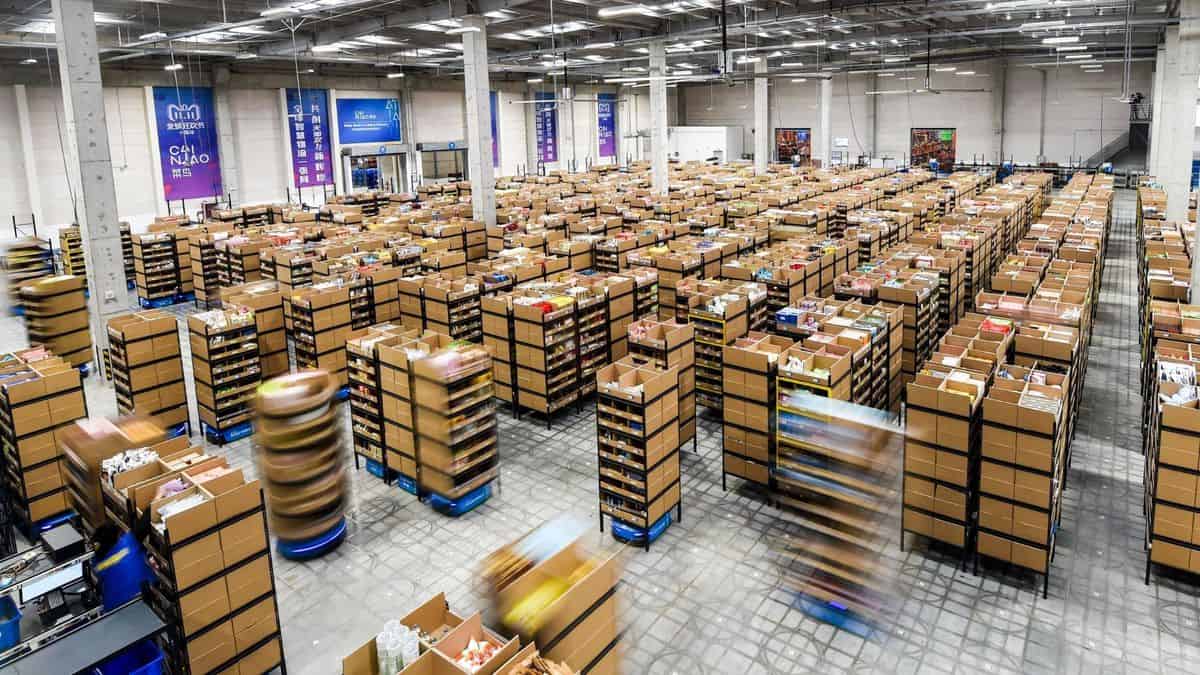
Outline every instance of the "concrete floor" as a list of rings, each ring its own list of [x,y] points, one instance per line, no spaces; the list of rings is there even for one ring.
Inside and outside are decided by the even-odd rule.
[[[794,607],[770,554],[770,546],[789,531],[786,516],[752,491],[720,489],[720,423],[709,413],[701,418],[699,454],[683,454],[683,523],[673,525],[649,552],[630,550],[623,579],[625,672],[658,674],[847,672],[1128,673],[1193,672],[1200,661],[1200,606],[1195,579],[1160,574],[1145,586],[1138,383],[1137,274],[1133,192],[1120,190],[1065,506],[1047,599],[1042,599],[1040,577],[996,566],[982,567],[978,576],[959,570],[955,555],[910,542],[902,553],[897,532],[885,550],[899,577],[897,621],[869,641],[813,619]],[[397,617],[432,594],[444,590],[453,607],[465,613],[485,607],[476,575],[482,557],[537,523],[566,512],[596,522],[595,424],[588,409],[557,417],[550,431],[538,420],[517,421],[501,412],[501,484],[496,496],[459,520],[440,516],[408,494],[363,472],[356,472],[348,541],[336,552],[306,564],[275,559],[286,658],[292,674],[339,674],[341,658],[373,636],[387,619]],[[93,376],[86,387],[93,416],[114,413],[112,392]],[[0,319],[0,349],[24,346],[19,318]],[[254,473],[249,439],[222,448],[233,461]],[[596,529],[590,535],[598,545],[613,542]],[[177,306],[180,316],[192,312],[191,306]]]

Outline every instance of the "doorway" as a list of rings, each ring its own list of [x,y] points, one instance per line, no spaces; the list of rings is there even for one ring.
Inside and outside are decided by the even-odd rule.
[[[404,154],[384,154],[382,155],[360,155],[347,157],[345,167],[348,192],[352,192],[372,190],[390,192],[406,192],[406,159]]]

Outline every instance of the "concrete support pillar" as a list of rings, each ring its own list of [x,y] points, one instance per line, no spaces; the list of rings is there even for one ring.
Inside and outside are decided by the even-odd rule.
[[[474,220],[483,222],[487,226],[494,226],[496,222],[495,176],[490,119],[490,87],[488,66],[486,20],[482,15],[474,15],[464,18],[464,27],[472,30],[462,33],[464,52],[464,79],[465,89],[468,159],[468,171],[472,181],[471,197]]]
[[[669,187],[667,132],[668,124],[667,117],[666,60],[664,40],[655,40],[650,43],[649,51],[651,146],[652,190],[656,194],[667,195]]]
[[[818,148],[815,156],[821,161],[823,169],[832,165],[832,149],[833,145],[832,138],[833,133],[832,124],[832,77],[820,80],[819,110],[820,126],[821,133],[818,137]]]
[[[1166,58],[1168,67],[1164,75],[1164,96],[1168,102],[1162,128],[1166,133],[1159,153],[1163,155],[1163,170],[1159,176],[1167,192],[1167,219],[1186,222],[1188,196],[1190,189],[1192,157],[1196,125],[1197,98],[1200,94],[1200,6],[1200,0],[1183,0],[1180,4],[1180,22],[1178,27],[1168,27],[1168,33],[1177,33],[1173,51],[1169,41]],[[1193,288],[1200,288],[1200,264],[1193,271]]]
[[[107,346],[107,323],[109,316],[129,311],[118,212],[103,96],[93,0],[53,0],[52,5],[55,23],[61,86],[68,123],[77,152],[81,190],[78,213],[90,288],[89,311],[94,346],[100,349]]]
[[[215,65],[213,72],[213,88],[218,138],[218,152],[221,159],[221,176],[224,189],[234,202],[240,204],[243,198],[238,194],[240,183],[239,175],[240,167],[236,151],[234,118],[230,105],[230,70],[226,64]]]
[[[997,61],[992,71],[992,134],[991,153],[993,161],[1000,163],[1004,161],[1005,149],[1004,143],[1005,131],[1005,119],[1007,68],[1003,61]]]
[[[25,179],[30,210],[35,222],[40,226],[46,225],[40,189],[40,181],[37,169],[37,155],[34,149],[29,108],[27,94],[25,85],[13,85],[17,112]]]
[[[766,76],[767,70],[767,58],[760,58],[754,65],[754,72],[756,76],[754,80],[754,164],[756,174],[766,173],[768,165],[771,160],[771,132],[769,120],[769,80]]]
[[[1156,51],[1155,68],[1151,96],[1151,117],[1149,147],[1146,168],[1152,175],[1156,175],[1159,167],[1159,151],[1161,134],[1162,101],[1164,82],[1165,60],[1165,45],[1159,45]]]

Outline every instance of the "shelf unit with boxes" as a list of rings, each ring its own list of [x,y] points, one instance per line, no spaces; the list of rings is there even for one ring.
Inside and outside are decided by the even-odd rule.
[[[374,346],[374,361],[379,380],[379,398],[382,410],[383,432],[383,462],[386,469],[385,482],[390,483],[394,479],[400,488],[414,495],[419,495],[417,448],[414,372],[415,361],[431,350],[429,336],[419,337],[421,331],[405,328],[398,335],[378,342]]]
[[[660,369],[648,363],[638,365],[634,359],[629,357],[600,369],[596,374],[596,416],[598,451],[599,526],[603,532],[605,515],[609,515],[613,535],[626,542],[643,544],[647,550],[672,522],[671,511],[676,511],[676,521],[682,517],[681,483],[678,428],[678,368]]]
[[[93,355],[85,279],[69,275],[63,275],[35,280],[22,286],[20,296],[29,344],[43,346],[87,375]]]
[[[122,253],[127,290],[135,288],[136,270],[134,259],[134,251],[133,240],[131,232],[131,225],[127,222],[121,220],[119,227],[122,249]]]
[[[983,402],[984,427],[982,432],[976,567],[980,556],[1011,563],[1043,575],[1043,598],[1048,597],[1049,569],[1054,553],[1061,513],[1069,436],[1066,421],[1070,375],[1009,365],[1000,368]]]
[[[906,393],[903,497],[902,534],[911,532],[961,549],[963,569],[976,544],[976,518],[979,506],[979,479],[984,397],[987,392],[988,377],[978,373],[928,364],[907,387]]]
[[[491,357],[483,347],[461,342],[441,334],[433,334],[426,339],[431,348],[430,354],[413,362],[412,372],[418,491],[435,509],[447,515],[458,516],[481,504],[492,494],[490,484],[499,478],[498,428],[493,399]]]
[[[345,342],[352,329],[351,300],[350,289],[335,282],[324,282],[295,290],[290,293],[293,326],[292,335],[298,369],[312,368],[325,370],[333,376],[341,389],[340,397],[344,399],[347,377]]]
[[[1200,413],[1197,409],[1196,388],[1198,355],[1195,347],[1185,343],[1162,341],[1157,345],[1153,357],[1154,381],[1145,395],[1155,402],[1149,424],[1146,443],[1144,512],[1146,516],[1145,537],[1147,552],[1145,583],[1149,585],[1155,564],[1194,573],[1200,572],[1200,542],[1195,525],[1200,510],[1196,487],[1200,473]]]
[[[277,668],[286,673],[264,496],[259,480],[246,481],[240,469],[232,469],[224,457],[207,457],[181,470],[165,472],[137,491],[134,506],[140,511],[150,510],[151,526],[146,548],[154,562],[155,576],[147,592],[148,603],[169,626],[162,640],[171,672],[196,675],[219,672],[268,672]],[[152,488],[171,481],[183,481],[184,491],[159,499]]]
[[[68,274],[81,277],[86,279],[86,258],[79,226],[63,227],[59,232],[59,244],[62,263],[61,267],[64,274]]]
[[[352,434],[356,469],[360,467],[360,458],[366,460],[369,472],[386,481],[390,480],[387,468],[384,409],[381,370],[381,366],[376,354],[378,347],[397,344],[407,339],[416,339],[417,331],[407,331],[397,324],[378,324],[350,335],[346,343],[350,410]]]
[[[254,310],[239,308],[211,310],[188,316],[189,340],[198,412],[202,432],[206,438],[222,444],[243,438],[251,433],[252,401],[262,375]]]
[[[776,397],[777,376],[781,357],[793,344],[791,339],[752,332],[723,349],[722,379],[724,384],[721,410],[723,423],[722,470],[722,489],[727,490],[727,476],[732,475],[764,487],[770,487],[770,472],[774,460],[775,440],[775,416],[772,411]]]
[[[118,412],[123,415],[145,415],[167,430],[168,436],[190,436],[191,430],[178,325],[175,317],[157,309],[112,317],[107,325],[112,377]]]
[[[154,232],[138,235],[133,238],[133,253],[135,268],[135,285],[139,302],[142,308],[156,308],[173,304],[181,286],[180,271],[177,264],[175,236],[169,232]]]
[[[284,324],[283,297],[278,288],[277,282],[270,280],[261,280],[236,286],[223,288],[221,294],[223,307],[232,309],[243,308],[253,310],[259,349],[259,357],[263,378],[267,379],[290,372],[290,364],[287,341]]]
[[[936,275],[917,274],[906,279],[889,281],[878,288],[878,298],[882,302],[903,307],[903,337],[902,376],[906,382],[914,378],[921,366],[931,353],[937,342],[938,315],[937,310],[939,299],[940,281]]]
[[[515,364],[517,409],[531,410],[545,416],[548,429],[553,414],[579,399],[578,364],[579,358],[575,302],[571,297],[554,292],[518,291],[511,294]]]
[[[602,366],[610,361],[610,329],[608,301],[604,286],[600,284],[588,285],[580,284],[573,286],[569,285],[562,289],[565,294],[571,296],[575,303],[575,320],[577,340],[578,358],[577,378],[580,397],[584,397],[595,391],[596,373]]]
[[[822,407],[811,402],[814,398],[826,401],[849,401],[851,394],[851,356],[847,353],[829,354],[823,348],[811,349],[797,342],[779,355],[777,381],[772,401],[774,422],[771,452],[766,463],[768,480],[784,475],[795,488],[804,476],[828,477],[834,475],[815,467],[837,468],[850,461],[840,454],[845,450],[832,442],[828,417],[813,413]],[[763,476],[762,459],[752,457],[745,461],[745,467],[752,475]],[[779,481],[772,481],[777,488]]]
[[[688,324],[677,324],[673,320],[662,322],[644,319],[630,325],[628,331],[629,356],[637,364],[648,363],[660,369],[678,368],[679,428],[679,442],[681,446],[689,440],[693,442],[693,452],[698,451],[698,439],[696,431],[695,352],[695,328]]]
[[[695,330],[697,404],[717,409],[721,409],[723,386],[722,382],[723,354],[724,348],[748,333],[748,303],[746,298],[732,294],[718,295],[699,294],[689,314],[689,321]]]
[[[190,264],[191,268],[195,306],[208,309],[220,300],[221,270],[224,265],[222,251],[216,247],[214,235],[201,235],[188,238]]]
[[[43,350],[28,350],[0,363],[0,434],[3,438],[5,469],[3,479],[9,511],[26,533],[38,531],[37,524],[52,521],[70,509],[59,438],[62,430],[89,415],[80,372],[68,362]]]
[[[482,312],[480,306],[482,294],[482,285],[478,278],[472,277],[453,279],[432,276],[427,278],[422,286],[424,319],[424,327],[450,336],[455,339],[479,343],[482,339]]]

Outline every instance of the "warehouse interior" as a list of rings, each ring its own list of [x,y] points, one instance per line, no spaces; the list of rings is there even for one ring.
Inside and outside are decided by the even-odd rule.
[[[0,3],[0,556],[0,673],[397,675],[679,673],[1183,673],[1200,659],[1200,300],[1192,304],[1200,155],[1200,0],[673,0],[27,0]]]

